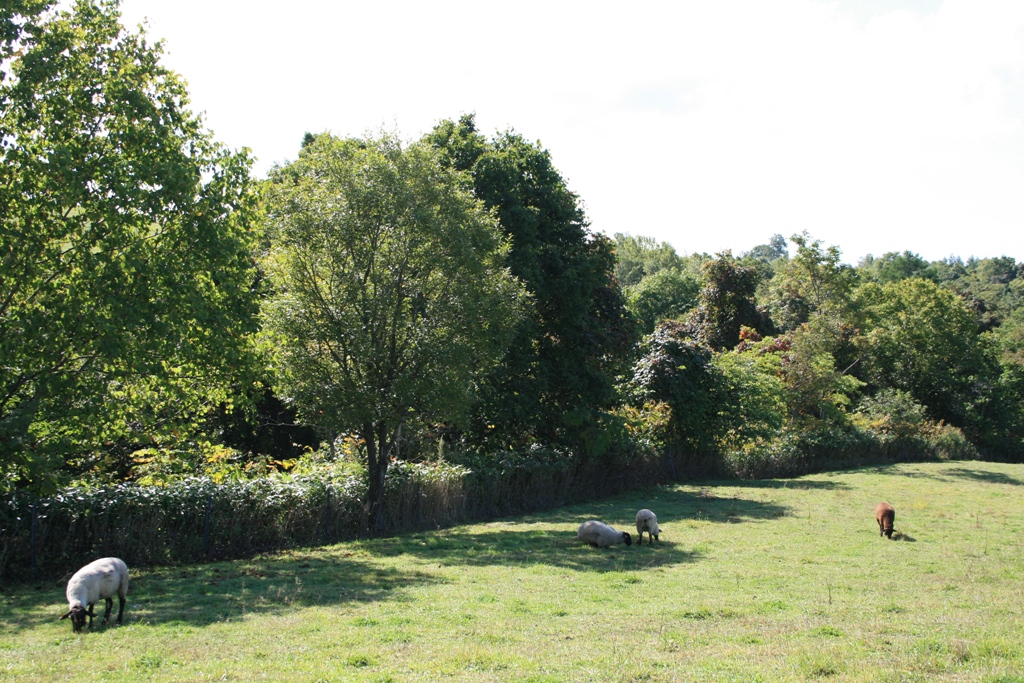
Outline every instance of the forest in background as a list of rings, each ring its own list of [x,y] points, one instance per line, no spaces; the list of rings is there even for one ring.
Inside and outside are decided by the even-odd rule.
[[[743,254],[678,254],[671,246],[639,235],[595,233],[546,149],[511,130],[486,138],[469,115],[442,122],[418,141],[385,131],[356,138],[307,133],[295,160],[275,168],[265,180],[252,177],[249,152],[224,149],[189,109],[185,81],[160,65],[160,47],[119,24],[116,2],[78,2],[64,11],[43,0],[19,0],[0,9],[0,212],[0,493],[48,496],[70,487],[205,485],[343,473],[359,479],[366,531],[380,530],[389,472],[398,462],[500,472],[558,462],[564,467],[627,467],[641,457],[670,455],[674,475],[697,472],[749,477],[792,474],[882,460],[973,458],[1020,460],[1024,452],[1024,266],[1009,256],[925,261],[910,250],[843,264],[838,245],[825,245],[808,233],[777,236]]]

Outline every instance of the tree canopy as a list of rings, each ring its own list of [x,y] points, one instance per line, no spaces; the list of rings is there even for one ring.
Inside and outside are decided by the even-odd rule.
[[[370,482],[368,511],[371,528],[376,528],[388,463],[396,454],[402,428],[412,420],[458,423],[467,413],[475,396],[476,380],[497,363],[507,348],[524,300],[521,284],[504,267],[509,248],[494,219],[469,192],[469,181],[461,172],[443,165],[432,147],[419,143],[403,147],[393,135],[343,140],[324,133],[303,147],[297,160],[273,171],[267,190],[269,251],[265,262],[273,287],[264,307],[265,332],[275,351],[278,388],[306,421],[339,432],[353,431],[363,440]]]
[[[244,368],[257,311],[249,290],[255,279],[250,251],[254,207],[247,153],[231,153],[213,141],[199,117],[189,111],[184,81],[160,65],[160,46],[120,27],[116,2],[94,3],[80,0],[65,10],[30,1],[6,5],[0,17],[3,58],[10,60],[0,70],[0,414],[0,461],[5,482],[34,480],[40,487],[55,479],[64,465],[116,439],[149,443],[180,428],[175,416],[199,414],[229,399],[229,388]]]
[[[546,150],[509,131],[488,142],[476,130],[472,115],[440,123],[425,140],[440,150],[454,167],[471,171],[476,196],[497,214],[500,226],[513,244],[508,265],[529,291],[534,305],[518,327],[509,351],[481,386],[482,400],[474,414],[473,438],[491,444],[526,444],[533,440],[574,445],[593,439],[600,428],[600,412],[615,404],[614,378],[625,362],[635,339],[635,325],[613,276],[615,259],[611,243],[605,236],[591,233],[577,196],[568,189]]]

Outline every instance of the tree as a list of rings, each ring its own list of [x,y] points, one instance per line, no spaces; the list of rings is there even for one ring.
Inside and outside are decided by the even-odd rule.
[[[623,288],[637,285],[643,278],[665,270],[682,270],[685,265],[672,246],[664,242],[657,242],[654,238],[618,233],[614,235],[614,246],[616,259],[614,275]]]
[[[807,322],[814,312],[839,318],[846,313],[853,289],[857,282],[857,273],[853,268],[840,262],[841,251],[835,246],[824,248],[820,240],[812,240],[806,232],[790,237],[797,246],[797,252],[776,274],[769,286],[769,304],[775,324],[784,330],[792,329],[802,323]]]
[[[976,434],[992,395],[991,390],[1000,374],[996,356],[978,337],[976,318],[955,293],[928,280],[913,278],[882,285],[868,283],[858,290],[855,304],[860,316],[858,323],[863,335],[859,342],[865,355],[865,377],[876,389],[891,388],[906,391],[928,408],[931,416],[971,430]]]
[[[869,254],[859,264],[858,269],[867,280],[883,283],[893,282],[914,277],[922,278],[937,281],[938,276],[934,267],[917,254],[909,251],[901,252],[887,252],[882,257],[876,258]]]
[[[667,319],[682,319],[697,303],[697,298],[701,287],[698,279],[674,269],[661,270],[646,276],[635,285],[625,288],[625,293],[628,309],[637,320],[641,332],[647,334],[653,332],[657,324]]]
[[[443,121],[424,139],[441,151],[452,166],[472,172],[475,195],[497,214],[501,228],[513,243],[508,265],[529,291],[534,305],[517,327],[515,339],[499,366],[481,384],[482,399],[475,410],[471,438],[492,447],[521,446],[534,440],[577,447],[593,443],[601,431],[601,413],[616,403],[614,377],[621,372],[635,340],[635,325],[613,276],[615,256],[609,239],[591,233],[577,196],[568,189],[546,150],[509,131],[489,142],[477,133],[471,114],[456,122]]]
[[[706,454],[714,452],[721,425],[717,413],[722,375],[712,362],[713,352],[708,346],[691,338],[687,326],[677,321],[668,321],[659,325],[654,332],[642,341],[640,358],[634,366],[631,381],[631,387],[637,402],[655,401],[667,404],[672,412],[669,421],[669,439],[693,454]]]
[[[273,170],[267,190],[270,251],[265,262],[274,288],[263,309],[267,336],[277,351],[278,388],[305,420],[338,433],[353,431],[363,440],[369,483],[367,507],[369,531],[379,528],[384,482],[390,459],[395,458],[403,427],[412,419],[456,422],[466,415],[474,397],[474,378],[492,368],[505,351],[521,311],[522,287],[503,265],[509,248],[492,217],[471,195],[465,175],[441,164],[438,154],[425,144],[402,145],[391,135],[362,139],[340,139],[324,134],[305,146],[295,162]]]
[[[740,332],[743,327],[749,327],[763,334],[770,334],[774,329],[766,313],[757,306],[755,296],[758,283],[758,274],[755,268],[742,265],[733,258],[731,252],[725,251],[703,265],[703,283],[698,298],[698,306],[693,310],[689,319],[695,337],[715,350],[732,349],[740,340]]]
[[[773,234],[768,243],[755,246],[748,252],[742,255],[742,257],[756,260],[768,263],[772,263],[779,259],[788,259],[788,250],[786,238],[779,234]]]
[[[251,223],[255,212],[247,153],[229,153],[211,139],[200,118],[190,112],[184,81],[159,64],[160,46],[120,27],[117,3],[80,0],[64,11],[26,0],[0,10],[0,356],[0,480],[44,487],[56,481],[60,466],[115,439],[148,442],[181,427],[178,417],[198,415],[230,400],[229,392],[248,363],[256,309],[250,289],[255,280],[251,253]]]

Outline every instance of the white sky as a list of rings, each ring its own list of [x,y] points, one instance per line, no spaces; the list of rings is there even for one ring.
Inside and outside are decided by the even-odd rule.
[[[194,109],[202,111],[219,141],[255,151],[258,173],[295,157],[305,131],[358,135],[383,126],[415,139],[441,120],[476,111],[478,128],[488,135],[511,128],[549,149],[556,165],[585,205],[594,230],[652,236],[670,243],[681,253],[747,250],[774,234],[804,231],[843,250],[845,261],[909,248],[927,258],[1011,255],[1024,261],[1024,3],[1019,0],[788,0],[636,2],[561,1],[473,2],[123,0],[124,24],[133,26],[148,17],[149,36],[165,40],[165,62],[188,80]]]

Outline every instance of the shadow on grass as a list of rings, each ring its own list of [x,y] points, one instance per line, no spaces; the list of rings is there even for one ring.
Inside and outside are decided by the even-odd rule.
[[[682,520],[699,520],[710,523],[731,524],[772,520],[790,514],[790,508],[783,505],[736,496],[717,497],[709,487],[696,492],[670,488],[659,488],[641,492],[632,492],[601,500],[537,514],[517,516],[514,520],[490,522],[482,532],[480,526],[455,528],[383,539],[366,544],[365,550],[384,556],[409,555],[445,566],[527,566],[544,565],[572,571],[626,571],[658,566],[669,566],[699,561],[702,555],[673,540],[673,527],[680,531]],[[577,539],[577,528],[583,522],[592,519],[600,520],[633,536],[633,546],[618,545],[603,549],[590,547]],[[635,514],[641,507],[655,510],[662,528],[661,540],[653,544],[639,545],[635,527]],[[553,524],[560,526],[557,530],[535,526]]]
[[[344,546],[320,550],[292,551],[245,560],[131,571],[129,594],[124,617],[125,624],[179,624],[199,627],[252,614],[279,614],[306,607],[383,600],[405,600],[407,588],[441,581],[435,574],[414,569],[404,570],[379,565],[363,552],[345,552]],[[64,584],[57,586],[28,584],[0,604],[0,632],[35,628],[52,620],[57,630],[58,618],[67,608],[64,599]],[[98,632],[114,626],[102,627],[98,618],[92,632]],[[102,602],[95,608],[102,614]]]
[[[518,516],[512,520],[365,540],[319,549],[294,550],[243,560],[132,571],[128,603],[125,614],[125,624],[179,624],[185,627],[199,627],[252,614],[275,615],[301,608],[383,600],[407,601],[409,588],[447,581],[443,569],[458,566],[548,566],[570,571],[591,572],[631,571],[700,561],[702,553],[684,546],[681,521],[694,520],[717,524],[764,522],[788,515],[791,509],[783,505],[736,496],[716,496],[713,487],[694,491],[660,487],[542,513]],[[66,581],[28,584],[7,592],[7,600],[0,600],[0,632],[33,628],[52,621],[56,632],[63,631],[57,619],[67,608],[63,598]],[[579,542],[575,533],[580,522],[598,518],[635,536],[635,511],[645,507],[656,511],[663,531],[659,543],[596,549]],[[391,562],[391,558],[403,555],[415,558],[415,562]],[[736,482],[722,482],[723,486],[735,487]],[[779,485],[788,482],[754,482]],[[97,619],[96,631],[103,631]]]
[[[900,464],[896,463],[869,468],[869,472],[879,474],[900,476],[901,477],[930,479],[938,481],[951,482],[958,479],[976,482],[1004,484],[1019,486],[1024,486],[1024,481],[1003,473],[976,468],[958,467],[947,469],[937,472],[908,471],[900,468]]]
[[[844,482],[812,480],[800,480],[770,479],[768,480],[744,480],[725,482],[719,482],[720,485],[742,488],[773,489],[812,490],[848,490],[852,487]]]
[[[1024,485],[1024,481],[999,472],[996,472],[958,467],[946,471],[946,475],[973,481],[1014,485],[1019,486]]]
[[[700,555],[673,542],[661,541],[654,547],[647,545],[618,545],[607,548],[594,548],[579,541],[576,535],[576,522],[563,530],[543,530],[524,528],[503,528],[490,531],[477,531],[466,528],[457,528],[384,540],[374,550],[381,556],[409,555],[442,566],[490,566],[494,565],[527,567],[540,565],[571,571],[590,572],[629,571],[654,566],[668,566],[695,561]],[[617,525],[618,530],[627,530],[626,525]]]

